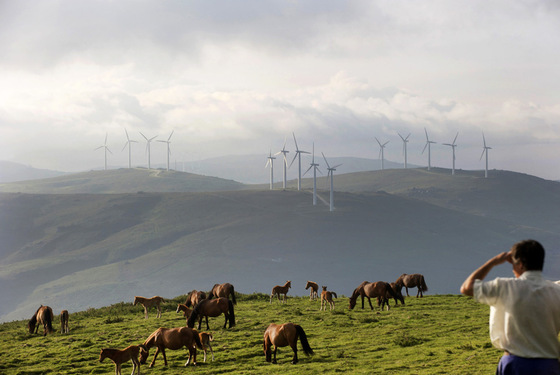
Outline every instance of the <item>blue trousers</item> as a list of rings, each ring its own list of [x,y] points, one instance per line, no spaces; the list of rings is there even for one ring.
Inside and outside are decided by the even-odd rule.
[[[524,358],[509,354],[501,357],[498,367],[496,371],[496,375],[560,375],[560,363],[558,359],[536,358]]]

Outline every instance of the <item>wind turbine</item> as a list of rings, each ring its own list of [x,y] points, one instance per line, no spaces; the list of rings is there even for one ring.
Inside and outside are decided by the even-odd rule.
[[[318,170],[321,174],[321,172],[318,167],[320,165],[314,162],[314,144],[313,142],[313,146],[312,161],[310,165],[310,166],[304,174],[304,175],[308,172],[313,168],[313,205],[317,205],[317,197],[316,178],[316,173]]]
[[[149,139],[141,132],[140,133],[145,139],[147,143],[146,150],[148,157],[148,169],[151,169],[151,156],[150,147],[151,141],[155,139],[157,136],[157,135]]]
[[[130,139],[126,129],[125,127],[126,138],[127,136],[127,141],[121,151],[122,151],[128,146],[128,167],[130,170],[131,166],[131,143],[137,143],[137,141],[133,140]]]
[[[442,144],[445,145],[451,146],[453,155],[452,164],[452,175],[456,174],[455,173],[455,147],[457,146],[456,143],[455,143],[458,136],[458,131],[452,143],[451,144],[447,143]]]
[[[167,143],[167,171],[169,171],[170,170],[169,165],[169,157],[171,152],[170,149],[170,145],[171,141],[170,140],[174,132],[174,130],[173,129],[170,135],[166,141],[164,140],[157,140],[157,142]]]
[[[276,158],[273,155],[272,157],[271,151],[270,151],[267,163],[266,162],[265,169],[270,163],[270,190],[273,190],[273,177],[274,165],[273,163]]]
[[[407,167],[407,143],[409,142],[408,139],[410,135],[410,133],[405,137],[403,137],[399,132],[398,134],[401,139],[402,139],[403,143],[404,164],[404,166],[405,170]]]
[[[299,150],[297,143],[296,136],[295,138],[295,133],[293,133],[293,136],[296,148],[295,154],[294,158],[290,164],[290,168],[297,157],[298,159],[298,190],[301,190],[301,153],[305,153],[309,154],[309,152],[301,150]]]
[[[384,169],[384,149],[387,143],[388,145],[389,141],[386,142],[382,144],[381,143],[375,136],[375,138],[380,147],[380,149],[379,156],[381,160],[381,166],[383,171]]]
[[[107,170],[107,151],[112,154],[112,153],[107,146],[107,141],[108,133],[106,133],[105,141],[104,144],[94,149],[94,151],[103,148],[104,150],[104,170]]]
[[[286,139],[285,142],[282,150],[281,150],[277,153],[275,155],[283,154],[283,189],[286,189],[287,171],[287,161],[286,154],[290,153],[289,152],[289,151],[285,149],[286,145]]]
[[[429,140],[428,134],[426,128],[425,129],[426,139],[426,143],[422,153],[423,154],[427,147],[428,149],[428,170],[432,169],[431,168],[431,149],[430,145],[433,143],[437,143]]]
[[[335,165],[337,166],[330,167],[330,166],[323,152],[322,154],[324,159],[327,166],[328,172],[327,178],[328,178],[330,174],[330,211],[334,211],[334,196],[333,181],[334,171],[336,171],[336,168],[343,164],[341,164]]]
[[[488,150],[493,148],[486,145],[485,137],[483,132],[482,131],[483,139],[483,150],[480,158],[481,160],[485,153],[486,154],[485,167],[485,178],[489,177],[488,176]]]

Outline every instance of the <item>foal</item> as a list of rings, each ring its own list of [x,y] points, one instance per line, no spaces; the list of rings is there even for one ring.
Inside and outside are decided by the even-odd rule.
[[[131,375],[133,375],[138,367],[138,375],[140,375],[140,363],[138,358],[141,350],[144,351],[146,350],[143,345],[135,346],[137,345],[132,345],[122,350],[117,349],[109,348],[102,349],[100,354],[99,361],[102,362],[106,358],[111,359],[115,364],[115,375],[121,375],[121,368],[122,364],[130,360],[133,362],[133,370]]]
[[[213,337],[212,333],[203,332],[199,332],[199,337],[202,345],[202,349],[204,353],[204,356],[203,361],[206,362],[207,354],[207,347],[209,348],[211,353],[212,359],[212,361],[214,361],[214,357],[213,350],[211,346],[210,342],[213,341]]]
[[[68,333],[69,331],[69,314],[67,310],[62,310],[60,315],[61,329],[61,333]]]
[[[283,294],[283,298],[282,303],[286,303],[286,299],[287,295],[288,292],[291,287],[291,281],[288,281],[282,286],[277,285],[273,287],[270,298],[270,305],[272,302],[272,300],[275,295],[277,295],[279,302],[280,300],[280,295]]]
[[[321,301],[321,306],[320,310],[323,310],[323,305],[326,312],[327,303],[330,307],[330,310],[334,310],[335,306],[334,307],[335,304],[333,300],[333,295],[335,299],[337,297],[336,293],[331,291],[327,291],[327,286],[322,286]]]
[[[310,291],[310,300],[313,300],[318,298],[318,284],[312,281],[307,281],[305,289],[307,290],[307,289],[311,288]]]
[[[160,318],[161,314],[160,303],[164,301],[164,299],[163,298],[159,296],[155,296],[151,298],[147,298],[139,296],[135,296],[134,302],[133,306],[139,303],[143,305],[145,313],[145,319],[148,319],[148,308],[154,306],[156,307],[157,311],[157,313],[156,318]]]

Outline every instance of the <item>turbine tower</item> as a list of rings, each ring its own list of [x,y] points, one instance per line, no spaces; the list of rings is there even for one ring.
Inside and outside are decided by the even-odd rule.
[[[107,152],[112,153],[107,146],[107,141],[108,133],[106,133],[105,141],[104,144],[94,149],[94,151],[103,148],[104,150],[104,170],[107,170]]]
[[[308,173],[313,167],[313,205],[317,205],[317,197],[316,178],[316,173],[318,170],[320,174],[321,172],[318,167],[320,165],[314,162],[314,144],[313,142],[313,146],[312,161],[310,165],[310,166],[304,174],[304,175]]]
[[[427,147],[428,149],[428,170],[432,169],[431,168],[431,149],[430,145],[433,143],[437,143],[429,140],[428,134],[426,128],[425,129],[426,139],[426,143],[422,153],[423,154]]]
[[[407,143],[409,142],[408,139],[410,135],[410,133],[405,137],[403,137],[399,132],[398,134],[401,139],[402,139],[403,143],[404,164],[404,166],[405,170],[407,167]]]
[[[130,139],[126,129],[125,127],[126,138],[127,136],[127,141],[121,151],[125,151],[124,150],[128,145],[128,167],[129,169],[132,168],[131,165],[131,143],[137,143],[137,141],[133,140]]]
[[[493,148],[486,145],[486,143],[484,133],[482,133],[483,137],[483,150],[480,159],[486,154],[485,167],[485,178],[489,177],[488,176],[488,150]]]
[[[270,151],[267,162],[265,166],[265,168],[269,166],[267,165],[270,165],[270,190],[273,190],[273,183],[274,185],[273,179],[274,169],[274,165],[273,163],[276,158],[273,155],[272,157],[271,151]]]
[[[322,153],[324,159],[327,166],[328,172],[327,179],[330,175],[330,211],[334,211],[334,194],[333,183],[334,171],[336,171],[336,168],[343,164],[341,164],[331,167],[330,166],[324,154]]]
[[[305,153],[309,154],[309,152],[301,150],[298,148],[297,141],[295,135],[295,133],[293,133],[294,142],[296,147],[295,155],[294,158],[290,164],[290,168],[297,157],[298,159],[298,190],[301,190],[301,153]]]
[[[285,149],[286,145],[286,139],[283,148],[277,153],[275,155],[283,154],[283,187],[284,191],[286,189],[287,175],[287,160],[286,156],[289,152],[289,151]]]
[[[150,147],[151,141],[155,139],[157,136],[157,135],[149,139],[141,132],[140,133],[145,139],[147,143],[146,150],[148,158],[148,169],[151,169],[151,152]]]
[[[170,140],[174,132],[174,130],[173,129],[170,135],[166,141],[164,140],[157,140],[157,142],[167,143],[167,171],[171,170],[170,169],[169,158],[171,152],[170,149],[170,145],[171,141]]]
[[[375,136],[375,138],[380,147],[379,157],[381,160],[381,169],[384,170],[384,150],[385,146],[390,142],[388,141],[382,144]]]
[[[450,146],[452,149],[453,156],[452,163],[452,175],[456,174],[455,173],[455,149],[457,145],[455,143],[458,136],[458,131],[452,143],[451,144],[447,143],[444,143],[444,145]]]

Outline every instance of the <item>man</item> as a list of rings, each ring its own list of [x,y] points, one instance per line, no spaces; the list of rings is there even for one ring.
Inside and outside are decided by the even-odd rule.
[[[560,345],[558,339],[560,328],[560,285],[544,279],[542,273],[545,251],[541,244],[534,240],[526,240],[515,244],[510,251],[499,254],[490,259],[470,275],[461,286],[461,293],[473,297],[476,301],[490,305],[490,337],[494,346],[505,352],[500,360],[496,374],[550,374],[560,375],[560,367],[558,359],[560,355]],[[507,262],[512,263],[514,278],[498,278],[486,282],[482,281],[494,267]]]

